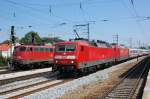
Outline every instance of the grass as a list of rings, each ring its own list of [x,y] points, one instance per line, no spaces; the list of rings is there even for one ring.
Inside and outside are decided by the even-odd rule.
[[[8,65],[7,64],[7,62],[11,59],[9,58],[5,58],[0,56],[0,67]]]

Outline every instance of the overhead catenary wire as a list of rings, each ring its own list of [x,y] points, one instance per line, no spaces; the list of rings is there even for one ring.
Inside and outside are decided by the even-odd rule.
[[[106,3],[110,3],[115,1],[119,1],[117,0],[97,0],[99,1],[92,0],[94,1],[90,0],[80,0],[82,1],[78,1],[70,3],[65,3],[55,4],[51,4],[51,6],[59,8],[61,7],[65,7],[78,6],[80,2],[85,4],[86,5],[97,4]],[[35,3],[23,2],[23,4],[34,7],[47,7],[50,5],[47,3],[41,4]]]
[[[46,14],[41,11],[40,11],[38,9],[36,9],[29,6],[23,5],[22,4],[21,5],[19,3],[10,0],[5,0],[12,4],[15,6],[15,5],[20,7],[24,7],[24,8],[32,9],[32,11],[36,12],[41,14],[42,13],[42,14]],[[50,27],[53,27],[53,25],[49,23],[47,20],[41,20],[42,17],[44,17],[43,15],[42,17],[36,16],[36,17],[33,17],[33,15],[32,14],[29,14],[31,11],[28,12],[28,15],[30,15],[28,17],[33,17],[35,19],[36,18],[36,20],[40,22],[40,25],[42,23],[42,25],[45,25],[46,26],[46,25]],[[59,16],[54,16],[58,18],[58,17],[60,18]],[[47,19],[48,17],[47,18],[45,17],[44,19]],[[51,13],[52,14],[52,13]],[[39,18],[38,18],[39,17]],[[45,21],[45,22],[44,22]]]
[[[15,5],[22,6],[26,8],[28,8],[35,12],[44,14],[46,14],[42,12],[44,11],[39,11],[39,9],[34,8],[27,5],[23,4],[10,0],[4,0]],[[74,24],[79,23],[77,21],[73,21],[67,18],[64,18],[53,13],[52,10],[52,5],[49,5],[49,12],[51,16],[61,19],[64,21],[70,22]],[[82,2],[78,3],[80,4],[80,9],[82,13],[84,16],[84,20],[88,21],[89,20],[85,19],[85,11],[84,11]],[[110,1],[112,0],[108,0],[106,1]],[[105,1],[100,1],[103,2]],[[84,2],[85,2],[85,1],[84,0]],[[87,4],[87,3],[86,2],[86,4]],[[87,16],[88,16],[88,15],[87,14]],[[43,17],[43,16],[42,15],[42,17]],[[123,19],[122,18],[122,20],[123,20]],[[110,20],[109,19],[109,21],[110,21]]]
[[[144,39],[145,37],[148,41],[150,39],[146,37],[148,36],[143,35],[144,34],[146,34],[145,30],[143,28],[141,23],[139,22],[141,21],[136,20],[136,22],[138,26],[141,30],[142,37],[143,36],[144,36]],[[134,2],[132,0],[133,3],[131,7],[136,17],[140,17],[140,16],[137,11],[135,7]]]
[[[129,1],[131,2],[131,8],[132,8],[132,12],[131,11],[128,6],[126,5],[126,3],[124,2],[124,0],[121,0],[121,3],[128,11],[131,16],[131,17],[135,17],[134,21],[135,21],[136,24],[137,25],[138,29],[143,37],[147,39],[147,37],[145,37],[143,34],[145,34],[145,31],[143,29],[141,23],[139,23],[139,21],[137,19],[144,19],[145,18],[144,16],[140,16],[136,10],[135,8],[135,2],[133,2],[132,0]],[[133,13],[132,13],[133,12]]]
[[[26,8],[30,9],[32,11],[28,11],[31,13],[32,12],[36,13],[34,12],[41,14],[48,14],[46,15],[50,14],[50,18],[53,17],[60,19],[64,22],[66,22],[68,25],[68,23],[72,23],[73,24],[78,23],[78,21],[69,19],[70,18],[65,18],[59,15],[56,15],[55,11],[54,13],[55,8],[53,7],[57,7],[61,8],[63,6],[68,7],[77,5],[80,9],[82,11],[81,15],[82,13],[85,17],[83,17],[83,19],[84,21],[86,17],[86,21],[88,21],[87,18],[88,17],[89,17],[85,11],[86,10],[84,6],[83,7],[83,3],[84,5],[88,5],[88,6],[93,4],[106,3],[114,2],[114,1],[114,0],[102,0],[97,1],[93,0],[94,1],[86,0],[85,0],[78,2],[69,3],[63,4],[64,3],[60,4],[50,4],[46,3],[48,4],[39,4],[40,7],[40,5],[42,5],[44,8],[44,6],[47,7],[47,13],[44,13],[43,10],[42,12],[40,8],[35,8],[34,6],[39,6],[34,3],[32,6],[32,4],[28,2],[29,4],[29,5],[26,3],[22,3],[24,4],[15,1],[9,0],[3,0],[13,4],[14,5],[15,5]],[[142,17],[141,17],[137,15],[135,16],[134,14],[132,17],[128,18],[118,18],[114,19],[112,18],[108,18],[99,20],[97,20],[101,22],[112,21],[124,20],[133,19],[135,18],[136,20],[141,19],[142,21]],[[37,20],[38,20],[48,25],[50,25],[49,22],[43,22],[43,20],[41,20],[42,17],[48,19],[48,17],[42,16],[38,16],[35,18],[37,18]],[[120,0],[115,0],[115,1],[118,1]],[[14,16],[17,16],[17,12],[16,15]],[[96,19],[95,21],[97,21]],[[37,17],[40,17],[38,18]]]
[[[37,11],[35,12],[39,13],[46,14],[42,12],[44,11],[38,11],[41,9],[34,8],[30,6],[23,4],[13,1],[9,0],[4,0],[15,5],[22,6],[26,8],[28,8],[32,10],[33,11]],[[51,9],[51,15],[57,18],[70,22],[74,22],[74,21],[64,18],[54,14],[54,12],[53,14]],[[51,5],[51,7],[52,7],[52,6]]]

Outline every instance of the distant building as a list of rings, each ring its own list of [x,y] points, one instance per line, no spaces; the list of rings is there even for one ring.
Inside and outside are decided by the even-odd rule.
[[[5,44],[0,44],[0,56],[7,58],[11,56],[11,54],[13,51],[14,47],[11,46],[13,45]]]

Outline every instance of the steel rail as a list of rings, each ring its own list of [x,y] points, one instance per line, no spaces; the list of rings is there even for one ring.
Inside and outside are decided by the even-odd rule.
[[[116,88],[117,88],[118,84],[119,85],[131,74],[141,65],[143,64],[141,63],[143,63],[145,59],[143,60],[138,64],[131,69],[130,68],[130,72],[129,70],[128,73],[116,84],[109,90],[107,90],[105,94],[102,96],[97,98],[104,99],[105,99],[105,96],[106,98],[109,94],[110,93]],[[146,67],[145,66],[145,68],[146,68]]]
[[[150,63],[150,59],[148,59],[144,68],[137,81],[134,88],[132,89],[128,97],[128,99],[131,99],[133,96],[138,86],[140,81],[146,70],[149,63]]]

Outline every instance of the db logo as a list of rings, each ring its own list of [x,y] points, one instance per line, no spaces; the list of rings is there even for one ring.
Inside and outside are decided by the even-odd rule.
[[[66,55],[66,53],[62,53],[65,55]]]

